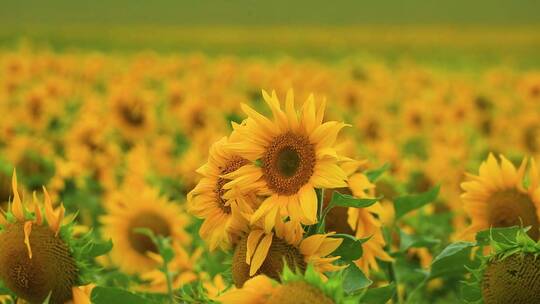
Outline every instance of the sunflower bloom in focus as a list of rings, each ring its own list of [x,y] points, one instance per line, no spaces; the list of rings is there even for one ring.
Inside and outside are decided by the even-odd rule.
[[[236,126],[234,132],[238,134],[239,142],[231,143],[230,147],[242,157],[253,162],[225,177],[234,179],[225,185],[226,189],[234,187],[243,188],[257,183],[261,183],[258,193],[266,198],[252,216],[251,224],[263,218],[265,231],[269,233],[279,217],[289,216],[292,221],[308,225],[317,223],[317,201],[316,188],[336,188],[345,187],[347,176],[338,164],[338,156],[334,146],[338,133],[346,124],[335,121],[323,122],[325,110],[325,102],[316,104],[312,94],[305,102],[299,112],[295,109],[293,91],[288,91],[283,110],[274,91],[271,96],[263,90],[263,96],[273,115],[273,121],[243,103],[242,108],[248,117],[241,125]]]

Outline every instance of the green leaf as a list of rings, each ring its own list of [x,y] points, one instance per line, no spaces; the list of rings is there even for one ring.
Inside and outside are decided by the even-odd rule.
[[[378,201],[383,197],[373,198],[356,198],[350,195],[346,194],[339,193],[338,191],[333,191],[332,198],[328,208],[329,209],[336,206],[344,207],[365,208],[370,206]]]
[[[365,174],[370,182],[374,182],[391,167],[389,163],[385,163],[380,167],[376,169],[366,171],[366,173]]]
[[[362,244],[370,238],[362,239],[358,239],[353,236],[346,234],[334,234],[330,236],[344,239],[342,243],[331,255],[337,256],[341,256],[341,259],[346,262],[351,262],[358,259],[362,256],[363,252],[362,248]]]
[[[463,274],[466,270],[465,266],[469,266],[471,264],[470,255],[471,248],[476,245],[474,243],[461,241],[461,242],[452,243],[443,250],[433,261],[431,265],[431,271],[429,277],[432,278],[443,276],[448,276],[456,274]]]
[[[343,275],[344,279],[343,284],[343,288],[346,294],[350,295],[358,293],[362,289],[366,288],[372,284],[373,282],[367,278],[361,270],[353,263],[352,263],[343,271]]]
[[[91,295],[91,303],[96,304],[119,303],[127,303],[138,304],[149,303],[147,299],[123,289],[116,288],[110,287],[102,287],[98,286],[93,289]]]
[[[433,238],[429,236],[414,235],[410,235],[401,230],[400,231],[400,250],[405,251],[412,247],[414,248],[425,247],[431,247],[440,243],[440,240]]]
[[[433,201],[437,198],[441,186],[438,185],[425,192],[418,194],[414,194],[406,195],[395,198],[394,202],[395,214],[396,220],[400,218],[407,213],[414,210],[419,208]]]
[[[395,284],[393,283],[383,287],[376,288],[372,288],[368,289],[362,298],[360,303],[371,304],[385,304],[395,295],[396,291]]]
[[[109,252],[113,247],[113,243],[111,239],[109,239],[109,240],[105,242],[94,243],[93,242],[92,247],[88,253],[88,257],[97,257],[105,254]]]
[[[481,290],[478,283],[476,282],[460,282],[460,296],[463,302],[467,303],[471,303],[477,302],[482,300],[482,295]]]
[[[91,296],[91,302],[94,304],[102,304],[119,303],[142,304],[147,304],[149,303],[148,299],[145,299],[137,295],[121,289],[109,287],[100,287],[98,286],[93,289]]]
[[[485,230],[481,231],[476,234],[477,245],[489,245],[491,240],[493,240],[499,243],[504,243],[509,244],[515,242],[517,234],[522,228],[518,226],[514,226],[510,227],[492,228]]]

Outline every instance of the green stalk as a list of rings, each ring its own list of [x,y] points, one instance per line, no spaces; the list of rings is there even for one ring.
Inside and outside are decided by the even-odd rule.
[[[169,271],[168,266],[168,262],[164,262],[163,269],[163,271],[166,277],[167,289],[168,294],[169,298],[171,304],[174,304],[175,302],[173,290],[172,281],[172,277]]]

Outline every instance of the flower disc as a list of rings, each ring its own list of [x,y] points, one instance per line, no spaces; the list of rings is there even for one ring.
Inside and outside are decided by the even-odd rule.
[[[540,303],[540,259],[532,254],[514,254],[503,259],[491,261],[484,272],[482,286],[482,293],[485,304],[489,304],[510,303],[517,304]]]
[[[152,239],[148,236],[136,230],[140,228],[151,230],[154,235],[159,236],[170,236],[171,232],[167,222],[159,215],[151,213],[144,214],[141,214],[133,219],[130,224],[129,235],[128,239],[133,249],[142,255],[144,255],[148,252],[158,253],[158,249]]]
[[[23,299],[31,303],[43,303],[51,291],[50,303],[64,303],[72,298],[72,287],[77,285],[78,269],[67,245],[46,226],[38,225],[33,225],[29,239],[32,252],[32,258],[29,257],[28,250],[24,242],[25,237],[23,223],[18,222],[13,224],[8,224],[5,230],[0,233],[0,278],[7,287]]]
[[[539,231],[539,221],[536,215],[536,207],[528,195],[514,190],[507,190],[505,191],[495,192],[489,199],[489,222],[495,227],[509,227],[523,224],[523,226],[532,226],[528,233],[533,239],[538,240],[540,232]]]
[[[304,272],[307,266],[302,255],[297,248],[276,237],[274,238],[270,247],[266,258],[259,269],[254,276],[262,274],[278,281],[284,267],[283,260],[287,262],[288,267],[292,269],[298,268]],[[237,245],[234,253],[232,269],[233,279],[236,286],[240,288],[250,278],[249,273],[250,267],[246,262],[247,242],[247,238],[243,238]]]
[[[282,195],[291,195],[297,193],[300,188],[308,182],[313,174],[316,160],[315,148],[306,136],[298,135],[289,132],[278,136],[271,142],[264,155],[263,160],[263,168],[264,176],[271,190]]]
[[[328,213],[325,218],[325,228],[327,232],[335,232],[340,234],[344,234],[355,235],[355,233],[348,223],[348,209],[349,208],[345,207],[338,206],[331,209]],[[347,188],[339,188],[341,189],[330,190],[330,189],[324,192],[324,208],[326,208],[332,199],[333,191],[337,191],[340,193],[351,195],[351,191]]]

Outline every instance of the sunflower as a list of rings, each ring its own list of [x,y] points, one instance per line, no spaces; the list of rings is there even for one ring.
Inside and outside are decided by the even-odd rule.
[[[329,304],[346,304],[359,303],[359,296],[354,296],[346,295],[343,288],[343,283],[342,276],[336,275],[332,276],[327,280],[323,280],[317,273],[313,265],[309,265],[303,274],[294,273],[287,267],[285,267],[279,283],[264,275],[258,275],[248,280],[243,287],[238,289],[234,288],[217,297],[217,301],[223,304],[308,304],[314,303]]]
[[[27,123],[29,127],[35,130],[41,130],[45,129],[50,118],[51,106],[55,104],[50,101],[43,87],[37,87],[27,91],[23,99],[21,120]]]
[[[127,141],[136,141],[151,133],[154,126],[154,118],[152,114],[151,99],[149,95],[145,92],[140,92],[126,84],[126,87],[113,92],[110,98],[111,113],[113,116],[114,121],[121,133]]]
[[[490,240],[491,246],[491,253],[486,256],[480,256],[480,265],[475,269],[471,270],[472,274],[466,284],[471,298],[467,299],[469,302],[490,304],[503,303],[514,303],[518,304],[535,303],[540,303],[540,259],[538,258],[540,254],[540,243],[533,240],[523,230],[519,230],[515,236],[506,238],[504,241]]]
[[[297,268],[304,272],[308,263],[313,263],[316,271],[324,277],[323,273],[338,270],[342,268],[331,263],[340,258],[328,256],[340,246],[342,239],[330,237],[334,233],[311,235],[304,239],[304,232],[302,226],[297,222],[283,222],[279,219],[275,224],[274,231],[268,233],[263,229],[261,224],[253,226],[247,234],[239,242],[236,246],[234,253],[232,269],[234,284],[240,288],[248,279],[259,274],[263,274],[278,280],[285,264],[292,268]]]
[[[384,261],[392,261],[392,258],[383,250],[386,244],[381,230],[382,224],[380,219],[383,212],[382,207],[378,202],[366,208],[357,208],[335,207],[328,213],[325,219],[325,227],[327,231],[332,231],[352,235],[360,239],[369,238],[369,240],[362,244],[363,253],[361,258],[354,263],[366,273],[369,273],[370,269],[379,270],[377,259]],[[365,163],[361,161],[349,161],[347,166],[343,166],[350,176],[348,179],[348,188],[333,190],[360,198],[373,197],[374,193],[375,185],[369,181],[366,175],[356,171],[357,168]],[[333,191],[327,191],[325,194],[325,200],[324,204],[328,204],[331,199]]]
[[[225,248],[229,246],[233,243],[234,238],[238,236],[239,228],[245,225],[245,220],[239,213],[251,211],[250,200],[235,198],[227,199],[224,195],[226,191],[223,186],[229,181],[222,177],[222,176],[235,171],[250,163],[248,160],[232,152],[228,147],[229,139],[225,137],[212,145],[210,149],[210,154],[207,163],[197,170],[203,177],[192,191],[188,195],[188,200],[190,207],[190,213],[205,220],[200,229],[200,235],[208,244],[212,251],[217,247]],[[234,189],[249,194],[258,184],[254,184],[242,189]]]
[[[289,216],[292,221],[297,221],[307,225],[317,223],[317,201],[316,188],[336,188],[345,187],[347,176],[338,165],[338,156],[333,146],[339,132],[346,124],[335,121],[324,122],[325,102],[316,105],[312,94],[307,100],[298,114],[295,109],[293,93],[291,89],[287,94],[284,112],[281,108],[280,103],[274,91],[271,96],[263,90],[263,97],[273,113],[273,121],[258,113],[244,103],[241,108],[249,117],[240,125],[236,126],[234,131],[238,134],[240,141],[229,146],[241,156],[253,162],[226,176],[234,180],[225,185],[226,189],[233,187],[243,188],[261,182],[259,194],[267,196],[251,218],[252,223],[264,217],[265,229],[269,233],[279,216]]]
[[[33,212],[27,210],[19,195],[15,170],[12,179],[13,200],[7,213],[0,215],[0,278],[4,284],[8,288],[20,298],[32,303],[41,303],[50,295],[50,303],[64,303],[71,300],[76,304],[89,302],[87,291],[89,287],[78,287],[87,284],[85,277],[93,270],[88,267],[89,263],[80,259],[86,258],[89,253],[88,249],[94,245],[88,243],[89,237],[85,236],[78,239],[73,239],[72,232],[73,224],[62,225],[65,210],[62,205],[54,211],[49,195],[44,187],[44,202],[39,203],[35,192],[33,196]]]
[[[518,225],[530,226],[529,235],[535,239],[539,239],[540,233],[539,229],[540,215],[540,181],[537,168],[534,159],[531,159],[529,174],[528,187],[524,184],[527,162],[525,158],[517,170],[511,162],[501,155],[500,164],[491,153],[487,160],[482,163],[479,170],[479,176],[468,174],[468,181],[461,184],[463,190],[462,199],[465,205],[465,210],[472,219],[472,223],[465,234],[473,233],[493,227],[506,227]]]
[[[141,233],[136,229],[149,229],[156,235],[170,237],[175,242],[182,244],[188,242],[189,238],[185,231],[188,221],[182,210],[175,204],[160,196],[157,190],[145,185],[135,183],[126,185],[125,189],[113,194],[107,206],[108,212],[100,219],[104,225],[103,230],[103,235],[110,237],[115,245],[111,253],[112,262],[123,271],[130,274],[140,274],[152,270],[159,264],[149,256],[149,253],[157,253],[157,247],[149,237]]]

